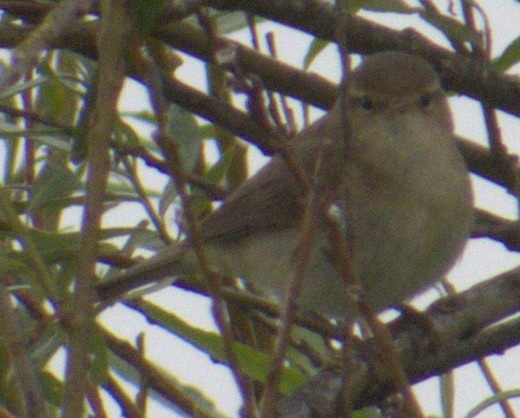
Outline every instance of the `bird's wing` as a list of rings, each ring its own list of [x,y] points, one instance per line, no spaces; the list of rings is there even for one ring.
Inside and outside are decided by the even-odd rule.
[[[236,240],[261,230],[290,228],[299,225],[302,214],[302,189],[286,164],[278,154],[255,175],[248,180],[224,202],[222,206],[206,218],[202,224],[202,232],[205,240]],[[293,159],[306,173],[309,165],[314,163],[319,153],[324,141],[335,142],[333,136],[337,134],[331,125],[336,123],[336,119],[329,114],[297,135],[292,141],[299,142],[294,148]]]
[[[289,228],[298,224],[301,214],[300,204],[301,190],[293,176],[282,159],[277,156],[229,197],[219,208],[205,219],[202,225],[202,232],[205,239],[209,241],[214,240],[232,240],[239,239],[257,231],[264,230]]]

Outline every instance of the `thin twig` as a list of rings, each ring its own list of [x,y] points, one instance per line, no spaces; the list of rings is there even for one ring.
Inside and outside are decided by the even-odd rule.
[[[117,103],[125,75],[124,53],[127,49],[127,37],[131,27],[125,4],[123,0],[102,3],[102,14],[98,48],[100,53],[99,66],[98,92],[95,107],[88,124],[89,129],[87,135],[89,168],[87,176],[86,195],[87,199],[83,214],[81,229],[81,250],[77,265],[77,278],[73,298],[73,312],[70,318],[63,318],[70,323],[70,341],[66,364],[64,396],[62,418],[75,418],[82,415],[88,379],[89,353],[89,345],[85,343],[89,338],[94,323],[95,277],[95,268],[101,219],[104,209],[104,198],[110,165],[109,146],[112,132],[117,113]]]
[[[136,168],[135,161],[131,162],[127,157],[122,160],[125,168],[128,174],[128,177],[140,198],[140,201],[143,205],[148,215],[159,234],[162,240],[166,244],[170,244],[172,240],[169,235],[167,229],[156,212],[152,204],[148,198],[146,191],[139,178],[139,174]]]
[[[215,320],[223,337],[225,351],[232,371],[243,398],[247,417],[256,417],[254,393],[251,382],[241,371],[238,359],[233,347],[233,339],[225,303],[221,295],[221,280],[218,274],[212,271],[204,246],[199,225],[191,205],[191,196],[187,193],[185,173],[177,142],[168,133],[166,125],[166,117],[167,103],[162,93],[161,79],[156,67],[142,55],[136,56],[145,72],[147,85],[150,96],[150,101],[158,122],[158,132],[156,136],[156,140],[165,157],[183,206],[183,212],[189,229],[188,238],[199,262],[200,267],[209,289],[212,301],[212,309]]]
[[[122,416],[129,418],[144,418],[145,411],[139,409],[133,401],[130,396],[126,393],[122,387],[111,374],[109,374],[107,382],[104,386],[104,388],[118,404],[122,412]]]
[[[318,216],[321,212],[320,199],[320,194],[314,184],[306,195],[306,205],[300,229],[300,234],[297,247],[294,256],[294,269],[293,269],[285,308],[276,344],[275,352],[272,366],[267,378],[262,400],[261,409],[261,418],[275,418],[278,389],[279,384],[283,371],[286,352],[289,344],[290,335],[294,322],[298,308],[297,302],[310,259],[311,252],[317,225]],[[318,156],[315,170],[317,174],[316,177],[322,173],[321,168],[323,163],[322,159]]]
[[[139,371],[139,373],[146,376],[151,388],[161,396],[171,402],[185,412],[190,416],[195,416],[199,418],[210,418],[213,416],[205,411],[196,400],[191,399],[186,392],[184,387],[177,387],[172,381],[171,377],[164,373],[162,368],[143,358],[139,351],[126,341],[116,336],[103,327],[99,327],[101,331],[109,349],[117,356]]]

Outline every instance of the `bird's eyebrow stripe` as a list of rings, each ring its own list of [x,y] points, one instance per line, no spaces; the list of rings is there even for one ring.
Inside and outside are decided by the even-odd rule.
[[[391,97],[395,97],[397,94],[386,94],[379,92],[374,92],[353,87],[349,89],[348,95],[355,99],[364,99],[368,94],[372,100],[379,101],[383,101]],[[432,85],[413,92],[410,94],[416,96],[421,96],[425,94],[438,95],[443,95],[442,91],[438,85]],[[406,96],[406,92],[402,92],[401,96]]]

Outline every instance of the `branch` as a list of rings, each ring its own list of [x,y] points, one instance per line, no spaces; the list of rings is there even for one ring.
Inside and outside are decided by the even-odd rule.
[[[332,5],[316,0],[276,0],[267,2],[248,0],[238,2],[230,0],[204,0],[206,5],[227,10],[242,10],[274,20],[330,41],[335,41],[334,29],[337,19],[344,19],[346,32],[350,35],[344,42],[351,52],[367,54],[386,49],[396,49],[419,55],[433,63],[441,75],[444,87],[449,90],[459,92],[520,117],[520,83],[512,77],[496,72],[491,65],[457,55],[432,43],[412,30],[397,31],[356,16],[336,13]],[[316,74],[310,74],[272,59],[251,49],[225,38],[217,38],[217,44],[236,48],[241,68],[246,72],[253,72],[261,78],[267,88],[322,107],[329,107],[335,98],[334,85]],[[205,61],[212,61],[208,40],[201,30],[185,22],[175,22],[174,24],[159,26],[152,34],[159,40]],[[95,37],[97,22],[90,22],[77,25],[62,37],[54,40],[50,46],[54,48],[68,48],[91,58],[96,59]],[[22,41],[31,31],[31,27],[18,25],[2,24],[0,28],[0,46],[10,48]]]
[[[421,56],[433,64],[439,72],[445,88],[462,93],[479,100],[492,107],[496,107],[520,117],[520,83],[512,77],[496,72],[492,66],[452,52],[433,43],[415,31],[408,29],[401,31],[392,29],[346,12],[338,13],[333,4],[319,0],[273,0],[269,1],[249,0],[203,0],[204,5],[224,10],[240,10],[263,17],[306,32],[315,36],[332,42],[337,40],[334,30],[340,19],[348,36],[345,40],[345,45],[350,52],[366,54],[388,49],[400,50]]]
[[[495,325],[500,321],[520,311],[520,266],[512,270],[481,283],[464,292],[439,300],[429,307],[425,313],[428,324],[434,331],[425,333],[423,327],[409,323],[406,315],[390,324],[403,366],[413,384],[492,354],[500,354],[505,350],[519,344],[520,340],[520,319],[514,319]],[[342,383],[343,370],[339,367],[322,371],[308,381],[289,397],[282,399],[279,404],[278,415],[288,418],[311,417],[332,418],[336,409]],[[388,389],[379,384],[371,367],[362,357],[367,348],[362,346],[357,350],[352,352],[351,364],[357,369],[353,374],[357,378],[356,393],[350,394],[356,409],[375,404],[391,394]],[[372,344],[369,340],[362,343],[367,345]]]

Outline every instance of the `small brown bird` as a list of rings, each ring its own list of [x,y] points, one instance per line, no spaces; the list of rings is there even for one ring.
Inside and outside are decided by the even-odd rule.
[[[419,57],[396,51],[378,53],[368,57],[352,73],[345,84],[343,105],[336,104],[327,114],[293,138],[293,159],[307,175],[325,145],[344,151],[343,117],[349,126],[348,153],[342,156],[330,179],[334,202],[342,210],[352,251],[351,270],[362,286],[369,304],[377,311],[403,301],[443,276],[460,254],[472,227],[472,193],[467,169],[454,141],[451,113],[437,74],[429,63]],[[301,188],[280,156],[274,156],[271,161],[237,190],[202,223],[202,232],[212,267],[224,274],[243,278],[263,293],[283,301],[286,296],[293,266],[292,259],[299,238],[302,213]],[[298,303],[300,308],[331,317],[349,316],[343,281],[323,248],[330,247],[325,226],[319,225],[313,240],[313,247]],[[198,273],[196,258],[186,241],[170,245],[158,254],[98,286],[101,299],[109,299],[125,291],[169,277]]]

